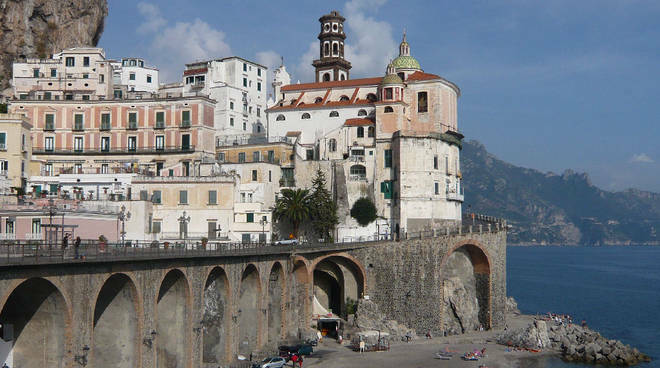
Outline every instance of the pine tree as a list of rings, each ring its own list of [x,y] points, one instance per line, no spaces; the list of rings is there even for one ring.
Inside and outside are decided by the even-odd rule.
[[[316,172],[316,176],[312,179],[312,191],[310,195],[311,213],[312,226],[316,235],[328,242],[332,242],[334,230],[338,223],[338,218],[336,213],[337,209],[336,203],[333,200],[331,194],[326,188],[326,180],[324,172],[319,167]]]

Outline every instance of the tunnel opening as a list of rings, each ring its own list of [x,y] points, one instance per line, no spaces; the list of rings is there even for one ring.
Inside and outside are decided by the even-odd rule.
[[[92,358],[94,367],[123,368],[132,368],[137,366],[137,353],[136,344],[138,323],[137,304],[137,292],[133,283],[129,277],[123,274],[115,274],[105,282],[98,295],[94,311],[93,339]]]
[[[40,278],[33,278],[22,283],[13,290],[0,313],[0,324],[2,324],[2,334],[0,341],[0,360],[14,368],[45,367],[65,367],[66,330],[69,326],[68,308],[62,294],[51,282]]]
[[[314,304],[315,310],[312,314],[319,315],[324,314],[325,311],[329,312],[344,319],[350,314],[354,313],[354,306],[364,293],[364,285],[365,279],[363,270],[357,262],[344,256],[332,256],[321,260],[316,265],[313,272],[314,280]]]
[[[490,328],[490,268],[487,256],[479,247],[468,244],[455,249],[446,260],[442,272],[444,305],[443,322],[444,331],[448,334],[459,334],[474,331],[482,327],[486,329]]]
[[[202,324],[203,328],[203,363],[219,363],[227,360],[227,348],[228,340],[226,336],[228,333],[227,320],[229,301],[229,283],[225,271],[217,266],[210,274],[206,282],[204,292],[204,307]]]
[[[246,356],[257,350],[260,321],[260,316],[259,314],[261,289],[258,272],[254,265],[249,265],[245,270],[242,275],[239,295],[238,312],[239,331],[238,338],[238,353]]]
[[[315,303],[318,303],[327,313],[331,313],[337,315],[341,315],[342,303],[342,285],[340,284],[341,280],[338,280],[338,275],[326,271],[316,270],[314,272],[314,294],[316,299]],[[327,314],[325,313],[315,313],[318,314]],[[318,308],[316,312],[320,312]]]
[[[188,308],[189,291],[185,276],[180,270],[173,270],[168,272],[161,284],[159,291],[157,302],[156,342],[157,350],[157,368],[164,368],[185,367],[187,358],[186,351],[187,342],[190,338],[186,332],[190,330],[188,324],[189,306]]]
[[[280,263],[276,262],[273,266],[270,273],[268,283],[268,347],[277,347],[278,344],[282,337],[283,323],[283,311],[284,275],[283,269]]]

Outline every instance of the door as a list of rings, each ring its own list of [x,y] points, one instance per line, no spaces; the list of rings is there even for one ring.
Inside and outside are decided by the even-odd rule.
[[[183,136],[182,134],[181,146],[183,147],[181,147],[183,151],[186,151],[190,149],[190,135],[188,134],[184,134]]]

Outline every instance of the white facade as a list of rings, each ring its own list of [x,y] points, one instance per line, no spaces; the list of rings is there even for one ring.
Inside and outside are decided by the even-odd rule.
[[[137,58],[123,58],[119,66],[119,84],[126,87],[127,91],[134,92],[145,92],[154,93],[158,92],[159,86],[159,73],[158,69],[151,67],[145,65],[144,60]]]
[[[188,64],[183,74],[183,95],[203,94],[216,101],[214,116],[216,136],[223,137],[266,136],[267,82],[267,67],[238,57],[229,57],[220,59]]]

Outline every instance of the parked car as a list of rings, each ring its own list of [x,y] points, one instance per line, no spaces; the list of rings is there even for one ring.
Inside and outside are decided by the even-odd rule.
[[[259,363],[256,363],[251,366],[254,368],[281,368],[285,365],[286,361],[283,357],[268,357],[264,359]]]
[[[288,239],[284,240],[280,240],[275,242],[275,245],[281,245],[285,246],[292,245],[298,245],[299,243],[298,239]]]
[[[298,344],[296,345],[285,345],[279,346],[279,355],[282,357],[286,357],[288,360],[292,354],[305,355],[311,355],[313,352],[313,346],[310,344]]]

